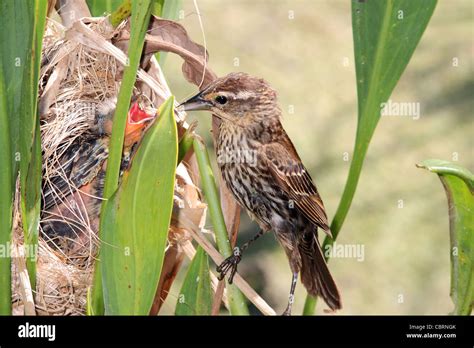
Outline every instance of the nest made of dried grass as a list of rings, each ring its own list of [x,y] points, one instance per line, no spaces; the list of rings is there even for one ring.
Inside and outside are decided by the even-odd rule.
[[[44,40],[40,78],[40,105],[43,166],[43,188],[50,187],[57,201],[71,204],[58,192],[54,192],[54,186],[49,181],[51,177],[62,176],[66,179],[60,159],[77,138],[81,137],[90,127],[97,109],[105,102],[117,96],[120,85],[122,65],[115,57],[65,37],[66,29],[59,23],[48,19]],[[29,303],[25,306],[25,289],[29,287],[21,276],[25,274],[25,255],[16,254],[13,263],[13,305],[15,314],[62,315],[85,315],[87,292],[92,282],[92,276],[98,242],[96,227],[92,226],[84,206],[84,214],[76,214],[73,222],[86,232],[86,238],[56,237],[53,241],[40,231],[38,244],[37,275],[37,283],[36,290],[26,289],[33,294],[34,307]],[[176,206],[196,208],[192,221],[201,224],[205,215],[205,205],[200,202],[198,191],[187,174],[186,168],[182,166],[180,180],[175,198]],[[105,17],[91,19],[87,25],[90,30],[108,41],[123,27],[114,29]],[[190,239],[175,219],[171,228],[169,248]],[[23,245],[23,234],[19,215],[16,213],[13,249],[19,251]],[[148,108],[156,108],[152,101],[160,99],[155,95],[150,95]],[[192,200],[189,201],[190,190],[194,190]],[[135,94],[144,94],[137,87]],[[70,183],[72,192],[77,189]],[[64,219],[61,215],[54,219]],[[154,91],[147,90],[148,95]]]

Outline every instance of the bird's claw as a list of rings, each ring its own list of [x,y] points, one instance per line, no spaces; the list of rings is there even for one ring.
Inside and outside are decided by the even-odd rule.
[[[219,280],[223,280],[226,274],[230,271],[229,279],[228,280],[229,284],[232,284],[235,273],[236,275],[237,267],[238,265],[241,260],[241,253],[238,247],[234,248],[234,254],[224,260],[216,269],[219,274],[218,278]]]

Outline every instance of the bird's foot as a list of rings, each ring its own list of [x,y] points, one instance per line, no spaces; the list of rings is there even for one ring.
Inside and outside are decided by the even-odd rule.
[[[235,247],[232,255],[224,260],[216,269],[219,274],[218,279],[220,280],[224,279],[225,275],[230,271],[230,275],[228,280],[229,284],[232,284],[233,280],[233,278],[237,270],[238,263],[241,261],[241,252],[239,248]]]
[[[282,314],[282,316],[291,316],[291,313],[292,309],[290,305],[289,305]]]

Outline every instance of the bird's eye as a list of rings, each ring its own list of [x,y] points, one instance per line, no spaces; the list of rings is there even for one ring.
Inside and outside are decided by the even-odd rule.
[[[218,103],[223,105],[227,103],[227,98],[225,96],[219,95],[215,97],[215,101]]]

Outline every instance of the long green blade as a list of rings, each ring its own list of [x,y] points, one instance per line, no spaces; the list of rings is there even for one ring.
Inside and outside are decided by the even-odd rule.
[[[13,194],[15,185],[12,179],[13,174],[10,130],[4,81],[2,65],[2,61],[0,59],[0,146],[2,150],[0,153],[0,179],[0,247],[5,254],[0,256],[0,315],[6,315],[11,314],[11,259],[8,253],[11,240]]]
[[[142,0],[132,2],[132,13],[130,42],[128,50],[129,62],[125,69],[118,97],[117,107],[115,112],[107,167],[107,171],[104,192],[104,197],[109,197],[117,189],[125,131],[126,121],[126,117],[129,107],[133,89],[144,43],[144,38],[150,18],[151,10],[151,1]]]
[[[358,98],[358,121],[354,153],[344,191],[330,228],[335,239],[325,238],[323,245],[323,251],[333,244],[340,230],[350,208],[355,192],[369,144],[381,115],[381,107],[387,101],[409,61],[431,17],[437,2],[433,0],[414,1],[409,0],[364,1],[352,0],[352,23]],[[303,314],[314,314],[316,300],[308,295]]]
[[[173,202],[175,175],[178,151],[176,123],[174,117],[174,98],[170,97],[159,109],[159,118],[146,134],[133,161],[130,172],[124,174],[123,181],[117,193],[113,195],[103,214],[101,258],[105,307],[105,314],[148,314],[152,305],[160,277],[170,222]]]
[[[19,134],[21,155],[20,166],[21,201],[22,217],[25,240],[25,247],[30,251],[26,261],[32,287],[36,288],[36,255],[38,243],[38,237],[41,203],[42,160],[41,152],[40,122],[37,113],[38,85],[41,57],[42,44],[47,12],[47,0],[38,0],[34,2],[32,43],[31,47],[31,60],[29,70],[24,76],[22,98],[20,109],[20,121]]]
[[[450,225],[451,261],[451,297],[455,305],[453,313],[459,315],[467,315],[471,314],[474,303],[474,176],[471,172],[464,168],[451,162],[434,159],[430,159],[422,162],[418,167],[424,168],[432,172],[437,173],[445,189],[448,201],[448,209]]]
[[[40,212],[41,164],[41,147],[39,127],[39,121],[37,114],[38,79],[43,35],[46,17],[47,5],[47,0],[30,0],[26,1],[4,1],[0,3],[0,39],[2,43],[0,50],[2,85],[2,98],[4,116],[2,122],[6,128],[2,132],[2,136],[9,136],[9,154],[1,154],[11,163],[5,165],[5,170],[9,170],[10,188],[4,188],[6,196],[1,199],[6,201],[2,212],[6,216],[2,223],[2,239],[7,242],[7,226],[11,220],[11,210],[6,203],[9,199],[8,194],[13,191],[18,169],[20,169],[21,209],[25,245],[27,253],[27,262],[32,288],[35,289],[36,267],[36,253]],[[2,261],[2,265],[6,265],[8,258]],[[6,145],[6,140],[2,140],[2,145]],[[9,281],[5,273],[5,281]]]
[[[211,281],[209,273],[209,263],[208,256],[202,248],[198,247],[192,262],[188,270],[179,295],[175,311],[175,315],[210,315],[211,313],[213,297],[213,293],[211,287]]]
[[[109,150],[103,198],[109,199],[116,190],[117,190],[126,123],[126,119],[142,51],[144,43],[144,38],[150,18],[151,10],[151,0],[137,0],[132,3],[131,33],[128,53],[129,59],[128,64],[125,69],[118,97],[117,105],[115,113]],[[103,300],[101,267],[96,263],[94,275],[94,280],[91,298],[93,302],[91,306],[93,314],[100,315],[104,313],[104,305]],[[107,205],[107,200],[102,205],[101,216]],[[102,218],[99,236],[101,236],[102,224]]]

